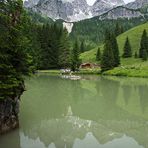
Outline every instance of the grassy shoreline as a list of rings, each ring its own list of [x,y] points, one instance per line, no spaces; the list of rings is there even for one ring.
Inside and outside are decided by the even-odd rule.
[[[115,68],[111,70],[105,72],[101,74],[101,71],[99,70],[80,70],[79,72],[75,72],[72,74],[81,75],[99,75],[110,76],[114,76],[121,77],[119,76],[126,77],[135,77],[144,78],[148,78],[148,69],[140,69],[136,68],[138,69],[134,68],[132,69],[128,68],[118,67],[119,68]],[[60,74],[60,70],[39,70],[36,72],[41,73],[56,74],[54,75]]]
[[[144,69],[136,68],[132,67],[134,68],[129,68],[117,67],[119,68],[115,68],[111,70],[107,71],[102,74],[112,76],[117,76],[132,77],[147,78],[148,78],[148,69]]]
[[[86,70],[81,70],[77,72],[73,72],[73,74],[88,74],[93,75],[94,74],[95,75],[100,74],[100,70],[96,69],[90,69]],[[60,70],[39,70],[36,72],[41,73],[57,74],[61,74]]]

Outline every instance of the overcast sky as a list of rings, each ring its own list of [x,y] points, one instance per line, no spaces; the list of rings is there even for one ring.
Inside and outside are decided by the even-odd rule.
[[[91,5],[97,0],[87,0],[88,4]],[[123,0],[126,2],[124,3],[128,3],[135,0]]]

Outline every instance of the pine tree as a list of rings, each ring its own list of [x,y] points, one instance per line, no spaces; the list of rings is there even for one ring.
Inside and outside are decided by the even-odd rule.
[[[138,55],[136,50],[135,55],[135,56],[133,57],[138,58]]]
[[[127,58],[132,57],[132,51],[129,39],[127,36],[126,41],[124,47],[124,51],[122,56],[123,58]]]
[[[116,24],[115,30],[115,34],[116,36],[120,35],[120,27],[118,21]]]
[[[81,53],[85,52],[85,45],[84,41],[82,41],[80,47],[80,51]]]
[[[148,52],[148,38],[146,30],[144,30],[142,35],[141,40],[139,52],[139,57],[143,59],[144,60],[148,59],[147,58]]]
[[[115,35],[117,36],[124,32],[123,26],[119,25],[118,21],[116,24],[115,31]]]
[[[100,61],[101,59],[101,53],[100,48],[98,48],[96,56],[96,61]]]
[[[113,52],[114,58],[114,66],[116,67],[120,65],[120,61],[119,50],[117,40],[115,35],[113,33],[111,36],[111,47]]]
[[[148,54],[146,50],[145,51],[144,49],[143,54],[142,60],[145,61],[147,60],[148,56]]]
[[[79,44],[77,39],[74,44],[74,46],[72,50],[72,54],[71,57],[72,63],[71,67],[72,71],[74,71],[78,70],[81,63],[81,61],[79,57],[80,53],[80,49]]]
[[[101,61],[101,66],[102,72],[108,70],[112,69],[114,66],[114,57],[111,45],[111,42],[108,40],[106,40],[104,47],[104,49]]]
[[[60,68],[70,68],[71,64],[70,55],[70,45],[68,37],[68,33],[65,27],[64,29],[60,40],[59,55],[59,64]]]
[[[20,0],[8,0],[10,1],[5,0],[0,2],[0,54],[0,97],[1,99],[5,99],[9,98],[14,99],[17,95],[18,92],[23,92],[24,88],[24,82],[23,77],[24,75],[28,75],[30,72],[30,62],[31,60],[26,52],[27,43],[27,38],[28,37],[24,36],[24,32],[26,25],[26,21],[23,15],[24,12],[23,7],[23,2]]]
[[[107,40],[110,41],[111,39],[111,32],[107,29],[105,32],[105,37],[104,41],[106,42]]]
[[[61,62],[59,58],[60,58],[60,53],[62,58],[62,55],[60,50],[66,50],[65,48],[69,49],[66,47],[67,41],[67,36],[65,32],[65,29],[62,28],[64,27],[59,25],[55,23],[51,25],[47,24],[42,27],[39,34],[39,38],[41,46],[41,61],[42,61],[41,65],[41,69],[56,69],[60,68],[61,64],[60,64]],[[65,39],[65,43],[64,41]]]

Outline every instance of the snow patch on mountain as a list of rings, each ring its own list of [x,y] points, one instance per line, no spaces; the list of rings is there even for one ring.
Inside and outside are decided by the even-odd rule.
[[[73,24],[74,23],[64,22],[63,23],[63,28],[64,26],[67,30],[69,34],[70,33],[72,32]]]

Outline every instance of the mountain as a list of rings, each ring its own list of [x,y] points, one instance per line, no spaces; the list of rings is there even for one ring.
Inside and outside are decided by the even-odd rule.
[[[62,19],[69,22],[73,22],[82,20],[94,17],[95,16],[100,16],[100,19],[115,19],[123,17],[129,18],[142,16],[141,12],[135,11],[132,9],[137,9],[142,7],[148,4],[148,0],[137,0],[128,4],[125,5],[124,1],[122,0],[96,0],[96,2],[91,6],[88,5],[86,0],[39,0],[29,0],[24,2],[24,6],[44,16],[52,18],[53,20]],[[118,7],[120,6],[125,6],[123,7]]]
[[[24,6],[27,8],[31,9],[36,12],[41,14],[41,15],[49,17],[55,20],[58,19],[62,19],[66,21],[72,22],[81,20],[89,18],[100,15],[115,7],[122,5],[124,5],[124,1],[122,0],[96,0],[96,1],[93,6],[90,6],[88,5],[86,0],[73,0],[69,1],[65,0],[27,0],[29,1],[25,1]]]
[[[138,51],[140,47],[140,42],[142,34],[144,29],[146,29],[148,33],[148,23],[143,23],[145,24],[139,25],[125,32],[117,37],[118,44],[119,46],[120,53],[122,56],[124,44],[127,36],[128,36],[130,41],[133,53],[133,56],[136,50],[138,54]],[[83,62],[95,62],[97,50],[99,48],[95,48],[91,50],[83,53],[81,54],[81,58]],[[131,59],[128,59],[132,61],[127,63],[135,64],[133,62],[135,61]],[[103,50],[103,45],[100,46],[101,50]]]
[[[128,8],[136,9],[144,7],[146,5],[148,5],[148,0],[136,0],[133,2],[129,3],[126,5],[124,5]]]
[[[62,19],[68,21],[76,21],[92,17],[90,10],[90,6],[87,4],[86,0],[74,0],[70,2],[61,0],[39,0],[37,4],[33,6],[29,7],[30,8],[34,11],[39,13],[43,15],[51,18],[55,20],[60,19]]]
[[[123,6],[119,6],[115,8],[110,10],[102,15],[100,17],[101,20],[106,19],[111,19],[126,18],[135,18],[138,17],[136,18],[140,17],[144,17],[144,14],[141,13],[140,10],[130,9]]]
[[[115,7],[120,6],[125,4],[123,0],[96,0],[96,1],[92,7],[91,6],[91,11],[93,15],[93,16],[97,16],[102,14],[108,11],[109,10],[110,10]]]
[[[30,8],[38,4],[39,0],[26,0],[25,2],[24,0],[24,5],[26,8]]]

